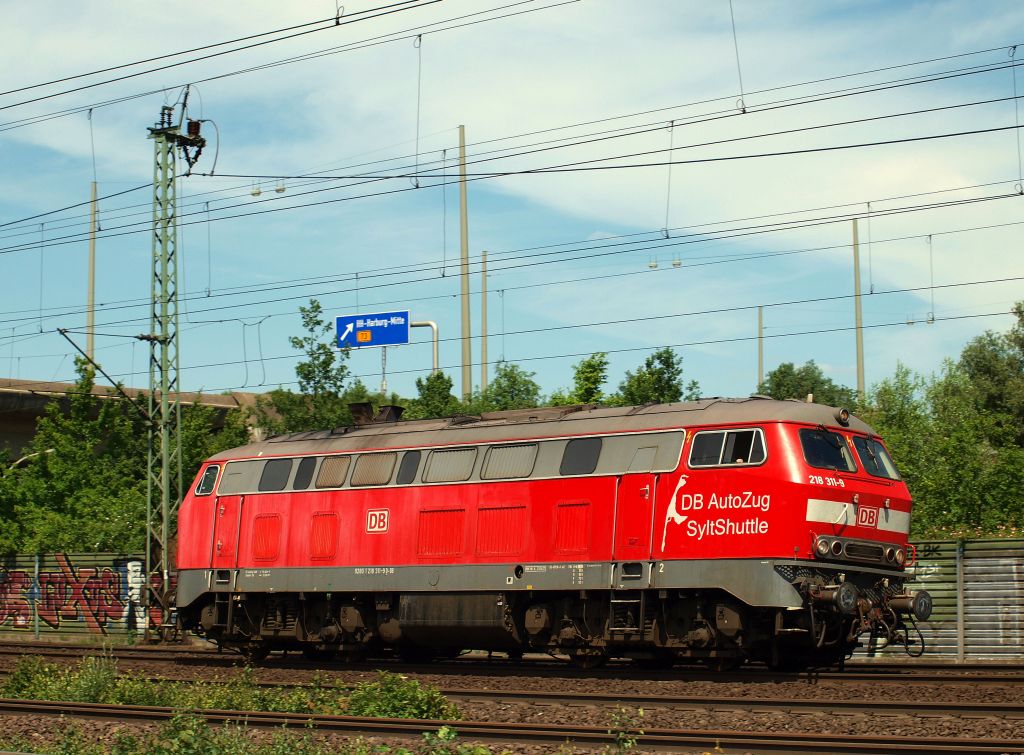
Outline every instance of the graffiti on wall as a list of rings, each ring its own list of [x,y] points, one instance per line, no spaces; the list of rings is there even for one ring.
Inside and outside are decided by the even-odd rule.
[[[146,594],[143,561],[137,558],[114,558],[105,563],[97,563],[95,557],[87,557],[88,565],[74,565],[73,556],[58,554],[43,562],[36,580],[34,567],[27,568],[22,564],[12,567],[0,566],[0,630],[10,629],[34,631],[37,625],[42,630],[83,630],[96,634],[116,632],[143,631],[146,623]],[[149,608],[150,627],[160,626],[164,617],[158,604]],[[163,580],[155,574],[151,585],[158,591]]]

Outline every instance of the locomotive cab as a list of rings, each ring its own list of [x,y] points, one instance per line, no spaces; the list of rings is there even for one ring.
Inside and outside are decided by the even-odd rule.
[[[882,440],[872,433],[850,428],[850,415],[844,408],[834,412],[838,426],[795,427],[803,466],[801,472],[806,490],[807,566],[793,570],[793,582],[805,599],[808,610],[795,621],[810,632],[815,649],[828,653],[851,652],[864,637],[873,648],[896,643],[915,656],[924,651],[924,641],[915,624],[930,617],[932,600],[926,591],[908,592],[904,587],[904,569],[913,550],[907,541],[910,525],[911,497]]]

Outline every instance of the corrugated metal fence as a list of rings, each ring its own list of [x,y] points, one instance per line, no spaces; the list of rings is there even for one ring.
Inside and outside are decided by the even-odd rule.
[[[939,541],[917,543],[917,563],[909,570],[913,576],[912,588],[929,590],[935,600],[932,618],[920,626],[927,644],[926,658],[965,661],[1024,657],[1024,540],[980,540],[963,542]],[[143,556],[131,554],[58,554],[39,556],[18,556],[0,559],[0,637],[12,633],[27,637],[81,633],[103,635],[142,632],[148,620],[153,629],[160,625],[159,609],[151,608],[147,617],[144,600]],[[881,660],[905,657],[901,649],[891,647],[873,654]]]
[[[159,625],[159,609],[150,609],[148,618],[143,601],[146,596],[143,556],[131,554],[53,554],[0,558],[0,636],[15,634],[30,637],[75,634],[109,635],[144,631],[147,618],[154,627]]]
[[[994,540],[921,542],[917,544],[917,563],[911,570],[914,578],[911,589],[927,589],[934,599],[934,611],[929,621],[920,624],[927,646],[925,658],[964,661],[1003,659],[1018,660],[1024,655],[1024,540]],[[892,649],[882,654],[888,658],[894,653]]]

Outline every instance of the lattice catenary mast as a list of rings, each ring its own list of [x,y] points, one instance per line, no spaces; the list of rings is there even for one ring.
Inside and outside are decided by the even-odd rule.
[[[150,356],[148,410],[151,418],[148,441],[147,519],[146,570],[151,593],[150,606],[161,608],[160,637],[167,634],[171,605],[170,575],[171,569],[171,531],[182,494],[181,417],[179,394],[178,246],[176,208],[176,150],[180,150],[190,171],[206,142],[200,135],[200,120],[188,120],[186,134],[181,133],[182,122],[185,118],[188,96],[186,88],[178,121],[174,123],[174,106],[163,106],[158,125],[148,128],[155,147],[153,190],[152,279],[151,332],[142,338],[150,342]]]

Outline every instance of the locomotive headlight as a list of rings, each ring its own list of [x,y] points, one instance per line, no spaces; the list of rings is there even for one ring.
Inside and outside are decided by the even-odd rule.
[[[850,416],[850,411],[845,408],[840,408],[836,410],[834,416],[839,424],[845,427],[849,424]]]
[[[843,544],[840,540],[836,540],[831,543],[831,549],[832,555],[838,557],[842,555],[843,551]]]
[[[896,562],[901,566],[905,563],[906,559],[906,551],[902,548],[897,548],[895,554]]]
[[[885,552],[886,561],[891,562],[895,561],[896,555],[896,549],[892,548],[893,547],[888,547]]]
[[[826,557],[829,552],[829,543],[825,538],[819,537],[816,542],[815,547],[816,554],[820,557]]]

